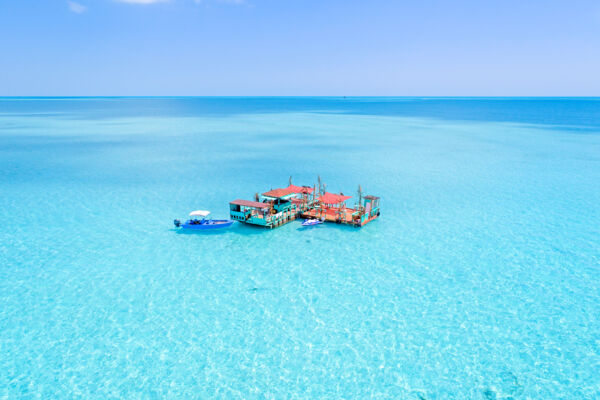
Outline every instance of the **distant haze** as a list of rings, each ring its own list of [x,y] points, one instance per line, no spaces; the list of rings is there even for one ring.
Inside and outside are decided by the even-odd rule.
[[[418,96],[599,96],[600,92],[600,4],[597,0],[570,1],[428,1],[278,0],[84,0],[70,1],[9,0],[0,2],[0,96],[55,95],[371,95]]]

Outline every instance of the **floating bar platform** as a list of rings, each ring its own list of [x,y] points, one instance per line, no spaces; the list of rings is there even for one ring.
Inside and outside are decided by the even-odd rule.
[[[373,196],[363,196],[360,186],[358,192],[358,201],[354,208],[347,208],[345,202],[352,197],[326,192],[325,186],[321,184],[319,178],[319,188],[307,186],[297,186],[292,184],[290,179],[290,184],[285,188],[272,189],[260,195],[255,193],[254,201],[237,199],[230,202],[230,219],[248,224],[271,228],[277,227],[290,222],[298,218],[312,218],[319,219],[325,222],[332,222],[361,227],[379,217],[380,213],[379,202],[379,197]]]

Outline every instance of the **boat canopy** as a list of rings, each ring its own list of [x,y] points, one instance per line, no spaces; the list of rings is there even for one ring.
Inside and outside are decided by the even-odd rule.
[[[351,198],[351,196],[346,196],[339,194],[340,195],[327,192],[322,195],[321,195],[319,199],[322,203],[329,204],[338,204],[342,203]]]
[[[198,210],[196,211],[192,211],[189,215],[190,217],[197,216],[203,217],[207,217],[210,213],[209,211]]]

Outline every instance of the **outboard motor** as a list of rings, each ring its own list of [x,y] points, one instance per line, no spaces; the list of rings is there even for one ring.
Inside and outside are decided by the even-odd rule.
[[[174,222],[175,227],[180,227],[181,223],[181,221],[177,219],[174,219],[173,224]]]

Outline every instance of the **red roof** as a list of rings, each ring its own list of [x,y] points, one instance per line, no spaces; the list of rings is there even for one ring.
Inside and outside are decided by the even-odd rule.
[[[238,205],[246,207],[262,209],[266,209],[270,208],[270,204],[252,201],[237,199],[238,200],[231,201],[230,204]]]
[[[289,185],[286,189],[291,191],[294,193],[311,193],[313,192],[313,188],[307,187],[298,186],[294,185]]]
[[[262,194],[264,196],[268,197],[279,198],[292,194],[296,193],[296,192],[287,188],[285,189],[279,188],[277,189],[271,190]]]
[[[321,195],[319,199],[322,203],[329,204],[338,204],[343,202],[351,198],[353,196],[345,196],[326,192],[325,194]]]

